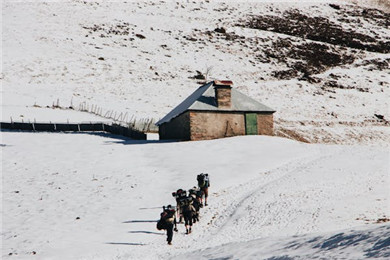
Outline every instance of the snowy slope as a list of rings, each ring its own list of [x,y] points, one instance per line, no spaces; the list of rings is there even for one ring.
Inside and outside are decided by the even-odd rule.
[[[233,243],[213,248],[208,248],[204,250],[193,252],[175,257],[172,259],[270,259],[366,259],[388,259],[390,256],[390,242],[388,236],[390,229],[390,225],[381,225],[374,227],[361,227],[351,230],[343,230],[339,232],[301,236],[257,239],[256,240],[237,243]]]
[[[2,120],[53,121],[64,117],[44,112],[36,112],[37,106],[45,110],[54,103],[64,107],[80,108],[80,104],[86,104],[89,110],[98,107],[102,117],[115,111],[117,116],[128,113],[128,117],[160,119],[200,85],[199,80],[193,79],[199,72],[211,79],[230,79],[235,83],[234,87],[276,110],[275,118],[276,135],[316,143],[390,143],[389,121],[389,102],[390,98],[388,45],[389,41],[388,13],[375,9],[365,9],[349,2],[335,1],[293,2],[254,2],[226,3],[217,1],[157,2],[100,2],[78,1],[56,2],[23,2],[5,1],[3,5],[3,20]],[[300,21],[305,21],[318,27],[317,31]],[[77,121],[77,115],[72,115],[69,121]],[[345,35],[355,37],[342,42]],[[331,36],[324,34],[320,28],[330,32]],[[384,120],[378,119],[375,115],[384,116]],[[89,120],[98,120],[94,116]]]
[[[229,243],[235,243],[255,239],[270,239],[322,232],[332,232],[366,224],[375,225],[378,219],[390,217],[388,186],[389,180],[388,149],[377,147],[310,145],[276,137],[251,136],[231,138],[211,141],[172,143],[151,141],[141,142],[103,134],[66,134],[2,132],[3,180],[3,244],[2,257],[8,260],[17,255],[20,259],[32,259],[34,251],[37,259],[150,259],[163,258]],[[211,177],[210,206],[201,211],[201,222],[195,225],[191,236],[184,235],[184,227],[179,224],[179,233],[175,234],[173,247],[167,247],[163,233],[156,230],[155,225],[162,205],[175,204],[171,192],[179,188],[189,189],[196,184],[196,175],[200,172],[208,172]]]

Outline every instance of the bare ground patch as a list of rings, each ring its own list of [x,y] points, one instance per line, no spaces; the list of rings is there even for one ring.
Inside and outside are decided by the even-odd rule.
[[[340,46],[381,53],[390,53],[390,42],[379,39],[366,34],[360,33],[350,29],[348,30],[324,17],[310,17],[302,13],[296,9],[292,9],[284,12],[281,16],[263,15],[256,15],[250,16],[244,20],[240,21],[237,25],[247,28],[265,30],[289,35]],[[372,21],[379,25],[383,24],[385,25],[389,23],[390,15],[379,10],[371,9],[357,9],[351,6],[350,9],[341,10],[337,10],[340,14],[339,22],[344,23],[354,23],[354,26],[359,26],[359,20],[355,16]]]

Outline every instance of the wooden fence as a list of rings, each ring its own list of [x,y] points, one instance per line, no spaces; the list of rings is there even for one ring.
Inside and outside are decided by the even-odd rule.
[[[44,132],[81,132],[102,131],[135,139],[140,140],[146,140],[146,134],[140,131],[130,128],[126,127],[116,124],[109,124],[100,122],[80,123],[43,123],[10,122],[0,122],[0,129],[19,130],[29,131]]]

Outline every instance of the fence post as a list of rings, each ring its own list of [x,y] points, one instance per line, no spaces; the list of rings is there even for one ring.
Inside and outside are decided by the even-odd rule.
[[[123,119],[124,122],[127,122],[128,112],[126,112]]]

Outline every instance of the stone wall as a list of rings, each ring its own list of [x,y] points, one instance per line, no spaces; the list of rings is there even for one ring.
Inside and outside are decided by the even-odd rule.
[[[241,135],[245,135],[245,117],[243,112],[225,112],[195,111],[191,111],[183,114],[167,123],[165,123],[159,126],[159,131],[160,139],[189,140],[204,140],[221,138]],[[273,114],[257,114],[257,127],[259,135],[273,135]]]
[[[258,134],[261,135],[273,135],[273,114],[257,114],[257,122]]]
[[[189,112],[187,112],[173,119],[169,122],[163,124],[159,126],[159,135],[160,139],[165,139],[186,140],[190,140],[190,125]]]
[[[190,112],[191,139],[192,140],[197,140],[214,139],[232,136],[245,135],[245,124],[244,115],[241,113],[233,113],[235,112],[227,113],[203,112]]]

